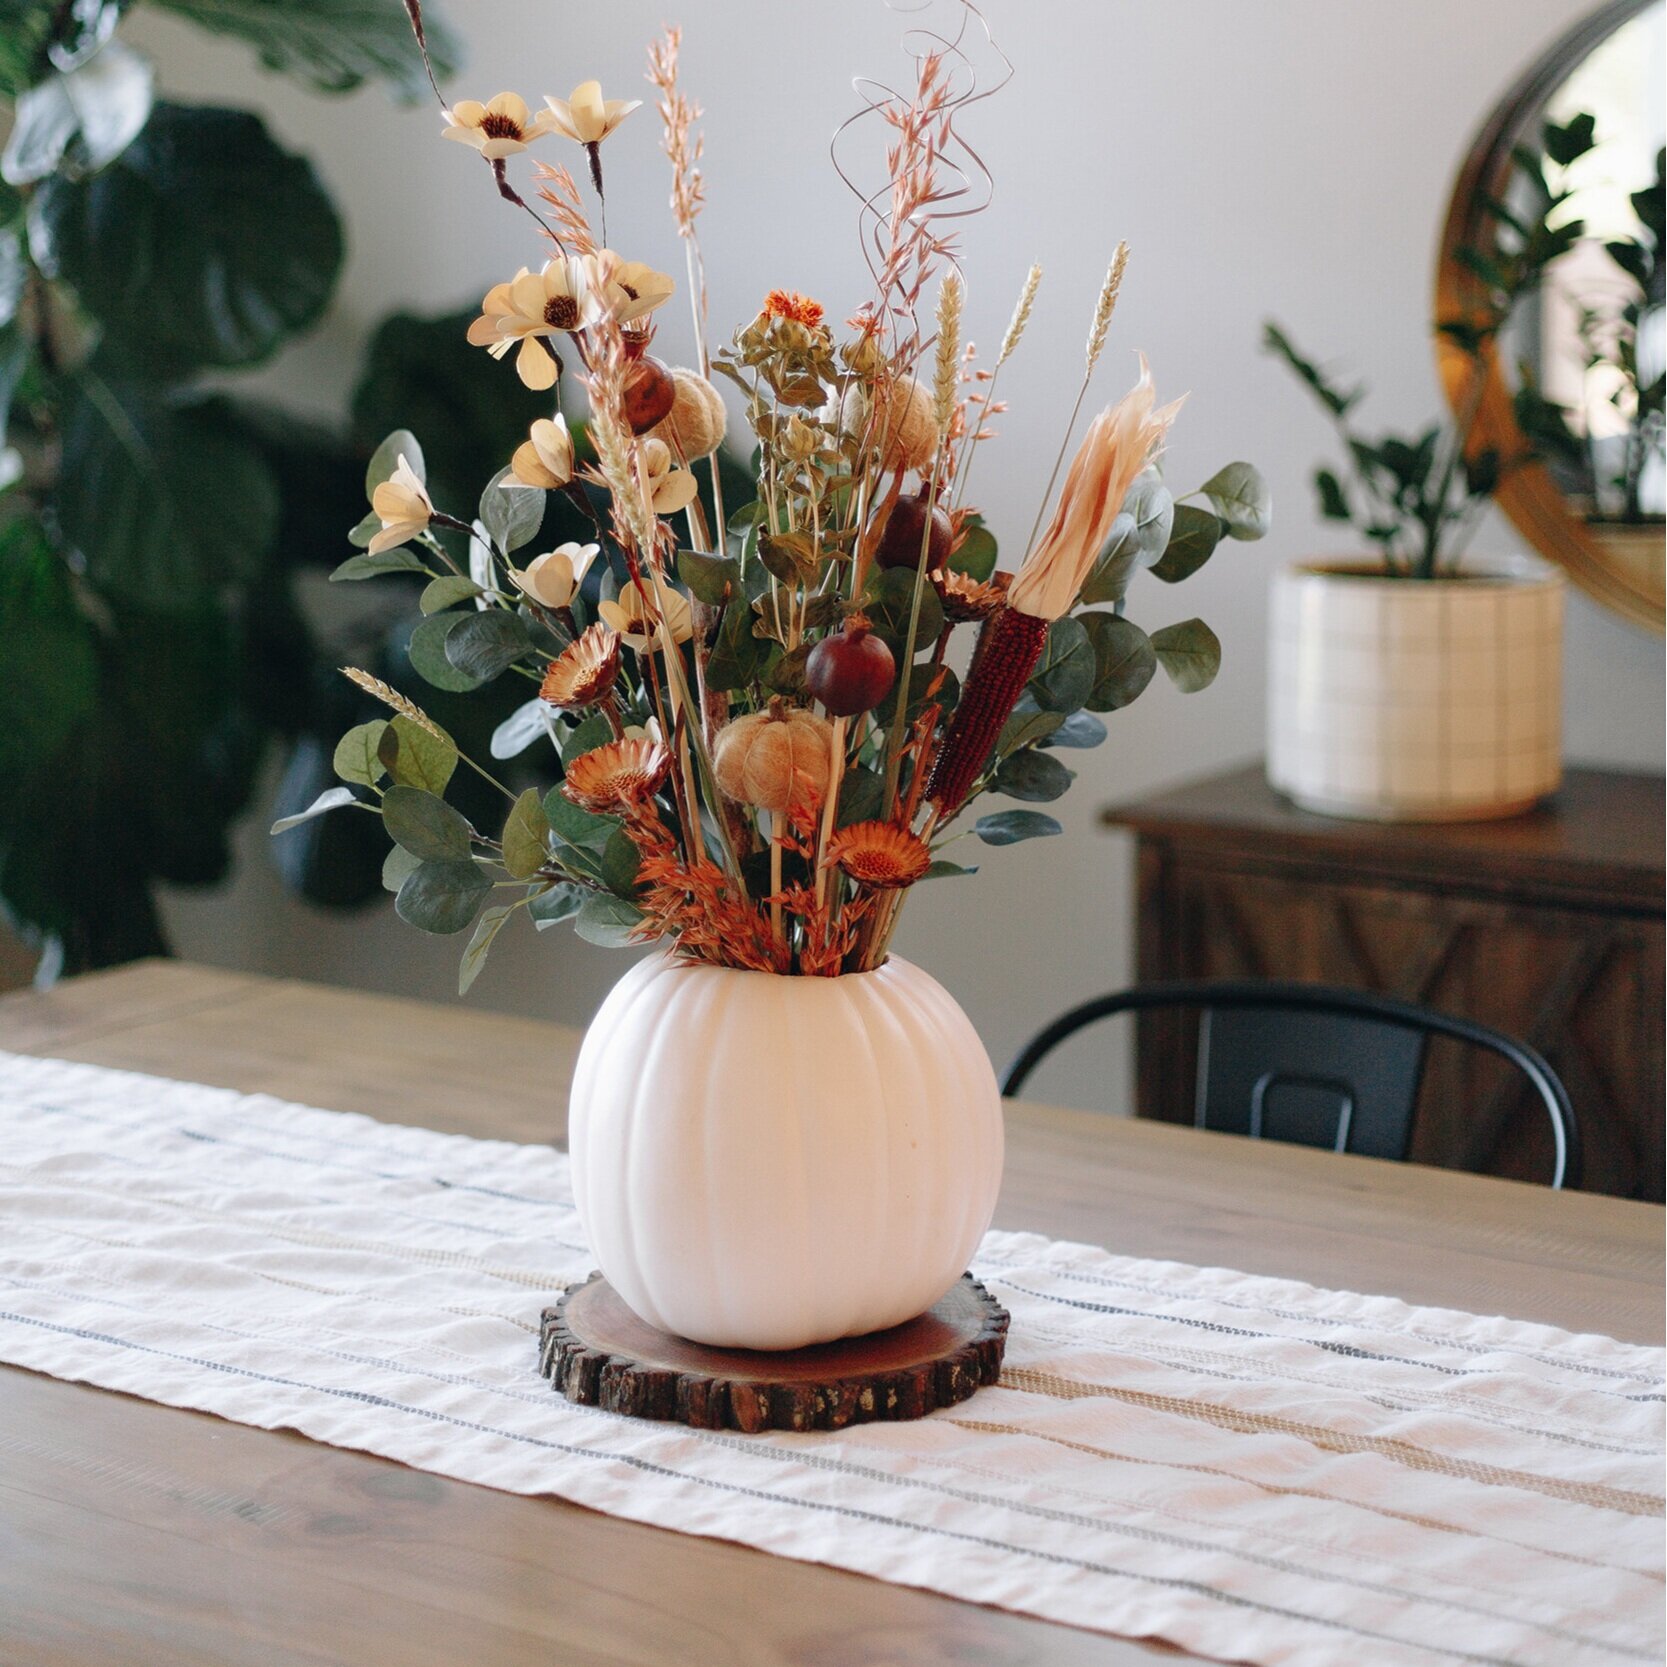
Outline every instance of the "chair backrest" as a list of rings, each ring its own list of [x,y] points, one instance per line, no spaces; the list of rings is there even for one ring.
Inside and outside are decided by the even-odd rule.
[[[1428,1037],[1443,1035],[1499,1054],[1526,1076],[1548,1112],[1556,1148],[1552,1187],[1577,1186],[1582,1168],[1578,1126],[1564,1086],[1538,1052],[1490,1027],[1370,993],[1295,982],[1161,982],[1100,997],[1071,1010],[1038,1033],[1015,1058],[1003,1078],[1003,1094],[1015,1094],[1040,1061],[1059,1043],[1085,1026],[1119,1012],[1172,1008],[1200,1011],[1195,1112],[1196,1126],[1397,1160],[1407,1155]]]

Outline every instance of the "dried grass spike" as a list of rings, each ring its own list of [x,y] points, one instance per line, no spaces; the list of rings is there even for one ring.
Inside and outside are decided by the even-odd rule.
[[[1040,263],[1033,263],[1030,267],[1002,341],[995,368],[1000,367],[1016,348],[1028,323],[1043,273]]]
[[[449,738],[415,703],[385,682],[359,668],[339,667],[342,674],[357,686],[412,722],[435,738],[443,741]]]
[[[1086,368],[1091,372],[1102,352],[1127,263],[1128,249],[1127,243],[1120,241],[1109,266],[1099,295],[1087,342],[1086,353]]]
[[[937,338],[933,391],[934,417],[940,436],[947,433],[953,417],[960,378],[960,331],[965,286],[959,273],[951,269],[946,275],[940,287],[937,311]]]

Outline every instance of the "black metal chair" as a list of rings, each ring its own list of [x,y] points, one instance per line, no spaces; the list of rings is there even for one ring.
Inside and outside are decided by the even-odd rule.
[[[1545,1059],[1532,1048],[1487,1026],[1374,994],[1292,981],[1153,983],[1104,996],[1071,1009],[1037,1034],[1017,1055],[1003,1076],[1002,1094],[1015,1095],[1041,1060],[1060,1042],[1092,1022],[1123,1012],[1170,1008],[1200,1010],[1196,1074],[1195,1124],[1200,1128],[1269,1138],[1400,1161],[1406,1156],[1429,1036],[1449,1037],[1499,1054],[1527,1077],[1549,1114],[1556,1149],[1552,1188],[1578,1187],[1583,1163],[1578,1125],[1566,1090]]]

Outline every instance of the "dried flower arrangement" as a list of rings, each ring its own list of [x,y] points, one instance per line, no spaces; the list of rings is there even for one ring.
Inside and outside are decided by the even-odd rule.
[[[637,107],[587,82],[535,115],[515,93],[446,106],[444,137],[479,150],[501,195],[534,223],[544,259],[488,291],[468,338],[555,400],[577,381],[589,415],[570,429],[559,407],[533,427],[467,521],[431,502],[415,437],[390,435],[369,468],[371,506],[341,579],[395,571],[428,577],[412,665],[447,690],[519,674],[538,691],[500,730],[493,754],[508,758],[545,736],[563,770],[556,788],[511,790],[501,831],[478,830],[442,797],[460,756],[451,739],[403,694],[349,669],[395,715],[354,728],[337,749],[338,786],[304,815],[349,805],[381,814],[393,842],[385,877],[403,919],[432,933],[475,929],[462,964],[466,989],[500,928],[519,909],[541,926],[572,917],[582,936],[606,944],[668,939],[675,953],[709,964],[828,977],[882,963],[908,888],[930,877],[969,872],[940,855],[949,829],[985,792],[1044,803],[1074,779],[1057,754],[1105,739],[1099,716],[1135,700],[1161,665],[1184,692],[1206,687],[1220,663],[1216,636],[1197,618],[1146,634],[1123,611],[1128,581],[1142,569],[1171,584],[1199,569],[1223,537],[1256,539],[1268,528],[1268,492],[1252,466],[1235,462],[1177,503],[1157,466],[1179,402],[1159,407],[1144,357],[1134,389],[1097,415],[1066,466],[1070,438],[1106,342],[1128,254],[1119,244],[1094,307],[1072,416],[1016,571],[998,571],[996,540],[966,496],[972,463],[992,434],[998,372],[1022,341],[1042,274],[1030,267],[992,368],[979,367],[962,325],[965,290],[952,231],[984,173],[955,126],[980,89],[964,42],[983,20],[963,3],[956,32],[927,38],[907,93],[873,92],[858,115],[888,128],[884,186],[857,192],[874,292],[837,331],[814,299],[775,290],[728,345],[708,350],[706,281],[696,229],[705,194],[696,108],[679,86],[679,31],[669,30],[649,53],[693,326],[692,366],[675,369],[652,351],[674,279],[606,247],[603,145]],[[726,516],[718,465],[727,413],[713,376],[737,385],[756,444],[757,499]],[[583,148],[597,219],[565,166],[534,162],[535,205],[511,181],[508,162],[552,134]],[[554,492],[585,513],[595,537],[525,559]],[[1012,808],[979,818],[971,832],[993,846],[1061,831],[1040,811]],[[962,627],[976,637],[963,677],[951,665]],[[421,7],[405,0],[420,42]]]

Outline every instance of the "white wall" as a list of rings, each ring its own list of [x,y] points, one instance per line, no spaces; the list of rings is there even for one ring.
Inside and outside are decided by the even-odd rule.
[[[999,1062],[1035,1026],[1072,1001],[1124,981],[1131,972],[1131,856],[1125,840],[1096,831],[1098,809],[1260,753],[1265,585],[1273,565],[1334,548],[1337,534],[1316,522],[1306,480],[1328,437],[1298,388],[1256,348],[1262,319],[1275,314],[1317,353],[1342,357],[1373,384],[1373,417],[1407,425],[1433,414],[1439,396],[1425,339],[1434,244],[1451,176],[1485,110],[1523,63],[1586,9],[1585,0],[1407,0],[1369,6],[1325,0],[987,0],[991,21],[1018,72],[968,129],[998,177],[995,205],[966,232],[971,333],[993,349],[1028,261],[1047,266],[1040,304],[1023,347],[1004,373],[1005,435],[978,460],[978,497],[1005,538],[1022,543],[1063,422],[1088,313],[1111,246],[1126,236],[1134,254],[1098,391],[1111,397],[1145,348],[1163,394],[1192,390],[1169,454],[1171,482],[1190,487],[1223,461],[1245,455],[1273,481],[1277,532],[1264,545],[1230,545],[1180,594],[1147,582],[1130,609],[1148,627],[1199,612],[1223,637],[1227,663],[1209,693],[1184,699],[1162,685],[1113,721],[1111,742],[1070,758],[1082,775],[1061,809],[1065,839],[982,854],[980,877],[927,888],[912,900],[901,945],[957,991]],[[825,159],[827,136],[852,107],[851,75],[906,73],[896,43],[906,21],[873,0],[814,5],[768,0],[615,0],[592,8],[533,0],[453,0],[447,14],[468,32],[473,58],[455,96],[555,92],[596,74],[612,97],[642,94],[641,50],[669,11],[685,24],[685,83],[706,107],[708,209],[702,227],[716,320],[745,321],[770,286],[803,288],[842,315],[864,296],[848,200]],[[261,75],[245,53],[148,12],[131,27],[174,95],[261,107],[287,142],[314,156],[348,221],[349,265],[331,321],[265,376],[270,389],[323,412],[340,408],[364,332],[390,308],[457,306],[535,255],[522,218],[496,199],[473,156],[441,140],[434,110],[394,111],[377,90],[330,102]],[[182,953],[215,962],[446,999],[461,944],[420,937],[383,914],[342,920],[281,896],[252,827],[232,894],[175,899],[168,914]],[[1662,645],[1574,596],[1569,621],[1567,739],[1570,758],[1660,769],[1663,749]],[[501,943],[469,1000],[582,1023],[622,963],[557,931]],[[651,107],[608,142],[612,243],[680,273]],[[1112,1098],[1086,1054],[1040,1081],[1041,1092],[1091,1106]],[[668,307],[661,339],[670,358],[688,349],[680,312]],[[1512,530],[1501,521],[1484,529],[1480,549],[1513,547]]]

